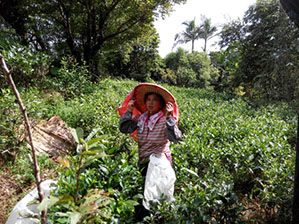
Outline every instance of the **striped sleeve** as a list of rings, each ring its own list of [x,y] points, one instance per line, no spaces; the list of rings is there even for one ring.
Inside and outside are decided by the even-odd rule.
[[[172,117],[168,117],[167,119],[166,117],[167,134],[168,140],[176,143],[177,142],[182,139],[182,133],[179,129],[176,123],[176,120]]]
[[[137,121],[133,119],[132,118],[132,113],[128,111],[120,118],[119,126],[120,132],[125,133],[130,133],[134,132],[137,128]]]

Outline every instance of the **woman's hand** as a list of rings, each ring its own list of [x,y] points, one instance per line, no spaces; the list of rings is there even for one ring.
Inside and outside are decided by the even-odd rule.
[[[166,105],[166,115],[165,113],[166,117],[168,117],[173,115],[173,104],[170,102],[169,101]]]
[[[128,106],[127,110],[130,112],[132,112],[134,108],[134,106],[135,100],[130,100],[128,104]]]

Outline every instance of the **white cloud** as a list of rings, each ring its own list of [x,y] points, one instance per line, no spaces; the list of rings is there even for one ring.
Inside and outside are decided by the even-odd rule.
[[[163,21],[161,18],[155,22],[155,26],[159,34],[160,38],[160,43],[159,52],[162,57],[171,52],[174,41],[175,34],[183,31],[184,27],[181,22],[193,20],[195,18],[197,23],[199,23],[201,15],[205,15],[207,18],[211,18],[212,24],[218,26],[228,21],[233,19],[242,18],[245,12],[249,7],[251,5],[255,3],[255,0],[187,0],[186,4],[182,5],[176,5],[173,12],[167,17]],[[201,51],[203,44],[201,40],[195,42],[195,50]],[[178,45],[188,50],[191,48],[191,43],[185,45]],[[215,40],[211,39],[209,45],[212,45]]]

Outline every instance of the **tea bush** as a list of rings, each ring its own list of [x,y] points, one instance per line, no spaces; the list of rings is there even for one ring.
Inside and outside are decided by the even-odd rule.
[[[216,92],[209,90],[166,86],[177,99],[180,109],[180,119],[179,126],[183,132],[183,139],[180,143],[171,145],[177,179],[175,186],[175,203],[162,202],[156,205],[145,223],[246,223],[245,213],[251,210],[248,205],[258,202],[260,209],[252,211],[257,222],[286,223],[290,221],[290,210],[287,206],[291,205],[294,168],[294,146],[292,142],[295,137],[295,114],[286,104],[280,103],[256,106],[230,94]],[[89,152],[84,155],[85,163],[79,163],[82,151],[62,159],[69,162],[69,167],[62,166],[59,170],[58,190],[53,196],[60,199],[49,209],[49,223],[69,223],[72,216],[78,218],[77,222],[84,223],[134,223],[134,207],[142,197],[141,178],[137,165],[137,144],[127,135],[121,134],[118,129],[119,117],[115,111],[126,95],[137,83],[132,81],[106,79],[92,86],[94,91],[67,99],[55,92],[45,93],[34,89],[23,91],[30,116],[37,118],[48,118],[54,114],[58,115],[72,127],[81,127],[85,133],[81,137],[81,144],[89,147],[93,145],[95,153]],[[6,104],[11,104],[10,94],[5,94]],[[88,207],[88,202],[94,202],[98,204],[96,208]],[[277,211],[266,217],[263,211]],[[89,208],[81,210],[85,205]]]
[[[61,64],[59,68],[55,67],[51,67],[51,77],[45,79],[43,86],[48,89],[53,89],[59,92],[67,99],[78,97],[82,94],[87,94],[93,92],[93,87],[91,82],[89,79],[89,72],[87,66],[83,65],[79,66],[79,65],[74,59],[65,57],[61,60],[60,64]]]
[[[174,159],[174,167],[177,177],[175,196],[177,201],[173,204],[163,203],[159,205],[146,222],[183,223],[242,222],[246,204],[258,199],[262,208],[269,209],[275,208],[279,210],[271,219],[279,223],[281,218],[291,220],[288,211],[283,211],[283,206],[291,200],[294,163],[294,153],[293,146],[289,144],[289,139],[295,137],[295,116],[285,104],[263,106],[256,108],[241,99],[228,94],[221,94],[208,90],[172,87],[166,86],[176,97],[180,106],[180,126],[184,134],[184,139],[178,144],[171,146]],[[90,184],[84,184],[85,188],[96,188],[111,192],[110,196],[114,199],[110,205],[111,219],[124,223],[132,223],[133,217],[133,203],[126,210],[123,206],[124,201],[137,201],[142,193],[140,184],[141,179],[137,166],[137,145],[131,141],[127,135],[120,134],[118,130],[118,117],[115,110],[129,91],[137,83],[128,81],[121,81],[103,80],[97,87],[95,92],[80,99],[71,100],[56,110],[73,126],[82,126],[86,131],[91,131],[93,127],[98,127],[97,136],[106,136],[105,151],[109,156],[93,162],[84,172]],[[286,108],[287,113],[281,114],[280,107]],[[255,217],[261,219],[262,215]]]

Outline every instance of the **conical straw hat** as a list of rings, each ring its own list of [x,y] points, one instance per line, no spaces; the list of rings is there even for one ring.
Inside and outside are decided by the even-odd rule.
[[[144,98],[146,94],[151,92],[159,94],[162,96],[166,104],[170,101],[173,105],[173,116],[178,122],[179,116],[179,109],[175,98],[168,90],[161,86],[156,84],[148,83],[141,83],[135,87],[126,97],[123,103],[122,104],[118,109],[118,111],[121,117],[127,110],[128,104],[131,99],[135,100],[135,107],[133,111],[133,116],[137,116],[147,111],[145,103]],[[165,112],[165,107],[163,111]]]

